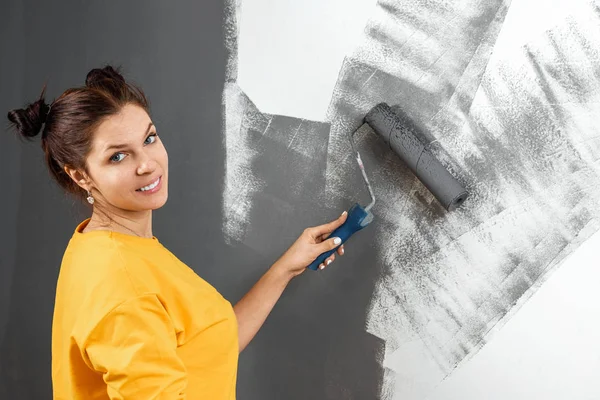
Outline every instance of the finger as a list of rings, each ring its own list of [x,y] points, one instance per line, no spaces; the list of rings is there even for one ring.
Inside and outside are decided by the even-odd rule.
[[[325,261],[326,266],[330,265],[333,261],[335,261],[336,256],[335,253],[333,254],[329,257],[328,258],[326,262]]]
[[[335,259],[335,254],[334,254],[329,257],[321,264],[320,264],[319,268],[322,269],[323,269],[331,264]]]
[[[347,215],[347,211],[344,211],[340,217],[335,220],[328,223],[317,226],[312,229],[315,239],[325,234],[329,235],[332,232],[346,221]]]
[[[337,250],[337,252],[340,256],[344,255],[344,245],[342,244]]]
[[[337,247],[341,244],[341,239],[338,237],[332,237],[322,242],[317,245],[318,247],[317,249],[319,253],[323,253],[336,248]]]

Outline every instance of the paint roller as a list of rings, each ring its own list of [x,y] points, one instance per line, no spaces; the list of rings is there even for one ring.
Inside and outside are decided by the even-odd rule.
[[[350,143],[371,198],[371,203],[364,208],[357,202],[349,209],[346,221],[332,233],[329,237],[339,237],[341,241],[340,246],[346,242],[353,234],[366,227],[373,221],[374,217],[370,210],[375,203],[375,198],[359,153],[355,147],[353,138],[355,133],[367,125],[379,136],[380,136],[410,169],[446,210],[451,211],[460,206],[468,198],[468,193],[464,188],[433,155],[426,144],[422,142],[412,129],[393,110],[387,103],[380,103],[371,109],[366,115],[363,121],[363,125],[349,135]],[[307,267],[316,271],[319,265],[338,249],[335,249],[322,253]]]

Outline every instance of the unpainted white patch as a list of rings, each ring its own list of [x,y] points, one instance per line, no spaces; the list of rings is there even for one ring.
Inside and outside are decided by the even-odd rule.
[[[318,121],[323,121],[331,98],[331,92],[336,82],[340,66],[345,56],[352,52],[361,36],[367,19],[375,6],[377,0],[318,0],[286,1],[255,0],[244,2],[240,10],[242,17],[239,24],[239,69],[238,84],[259,108],[266,113]]]

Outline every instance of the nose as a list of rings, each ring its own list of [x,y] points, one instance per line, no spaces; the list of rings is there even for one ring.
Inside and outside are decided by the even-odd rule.
[[[155,161],[151,158],[147,156],[145,156],[140,162],[138,166],[137,171],[138,175],[142,175],[152,173],[156,169],[157,165],[156,161]]]

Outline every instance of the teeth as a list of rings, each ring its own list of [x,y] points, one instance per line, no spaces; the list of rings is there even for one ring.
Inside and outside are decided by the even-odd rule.
[[[150,190],[156,187],[157,186],[160,179],[159,177],[155,182],[147,186],[143,187],[140,189],[138,190],[143,191]]]

